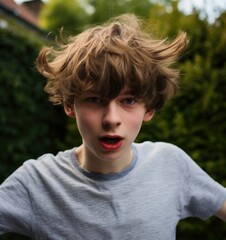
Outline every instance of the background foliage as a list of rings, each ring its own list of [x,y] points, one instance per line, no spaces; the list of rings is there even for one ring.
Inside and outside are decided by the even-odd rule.
[[[88,15],[84,9],[80,4],[78,1],[72,0],[50,0],[43,8],[40,15],[40,24],[45,30],[53,32],[57,34],[62,27],[68,32],[79,33],[81,30],[80,26],[83,26],[88,23],[89,19]]]
[[[70,33],[76,33],[80,32],[85,25],[90,24],[95,24],[104,22],[110,18],[127,12],[134,13],[145,18],[148,18],[151,6],[152,6],[151,1],[147,0],[113,0],[109,1],[103,0],[89,0],[85,1],[67,0],[63,1],[59,0],[49,0],[48,4],[44,6],[40,16],[40,23],[42,27],[48,31],[58,32],[61,27],[64,27],[65,30]]]
[[[226,126],[225,122],[226,116],[226,103],[225,99],[226,89],[226,50],[225,46],[226,38],[225,28],[226,24],[226,15],[224,11],[215,22],[211,24],[205,19],[200,19],[199,12],[194,10],[192,14],[186,15],[178,9],[177,2],[166,1],[167,5],[150,4],[148,0],[142,0],[138,6],[137,1],[115,1],[91,0],[87,1],[90,11],[85,11],[78,2],[50,0],[40,16],[47,31],[56,31],[63,26],[69,32],[77,33],[87,24],[97,23],[124,12],[133,12],[146,19],[146,27],[154,36],[174,38],[180,30],[186,31],[190,39],[190,44],[186,53],[180,61],[181,74],[180,91],[178,95],[166,105],[164,109],[158,112],[152,121],[143,125],[142,130],[137,139],[138,142],[147,140],[156,141],[164,141],[174,143],[183,149],[206,171],[216,180],[226,186],[226,173],[225,169],[226,151]],[[0,103],[0,148],[3,149],[1,159],[0,177],[1,181],[22,163],[25,159],[34,158],[45,152],[52,152],[77,145],[81,142],[78,132],[74,123],[71,119],[66,120],[61,108],[51,106],[47,101],[47,97],[42,91],[44,80],[35,70],[33,63],[40,47],[44,42],[38,38],[32,39],[11,32],[0,30],[0,47],[1,51],[0,66],[0,92],[1,96]],[[192,219],[183,220],[179,223],[177,239],[186,240],[204,239],[213,240],[223,239],[226,234],[226,225],[217,219],[213,218],[207,221]],[[20,239],[19,236],[9,235],[3,239]]]
[[[56,150],[57,144],[64,132],[64,128],[65,121],[61,109],[57,108],[53,108],[47,100],[48,96],[43,92],[43,88],[45,81],[36,71],[34,62],[37,56],[39,48],[43,42],[25,37],[6,30],[0,30],[0,47],[1,51],[0,66],[0,93],[1,97],[0,120],[0,144],[2,151],[1,159],[0,178],[1,182],[13,169],[21,164],[22,158],[25,159],[38,156],[49,149]]]

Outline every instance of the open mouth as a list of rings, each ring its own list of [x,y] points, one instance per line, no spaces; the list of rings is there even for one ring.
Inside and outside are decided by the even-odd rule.
[[[113,144],[117,143],[123,139],[119,137],[104,137],[100,139],[102,140],[102,141],[109,144]]]
[[[110,150],[110,151],[119,149],[121,146],[123,142],[123,138],[119,136],[105,136],[100,138],[100,143],[102,147],[106,150]]]

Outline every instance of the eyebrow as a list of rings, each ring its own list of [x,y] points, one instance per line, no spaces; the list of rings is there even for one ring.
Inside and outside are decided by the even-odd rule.
[[[131,90],[127,89],[123,90],[119,93],[121,94],[130,95],[134,96],[134,94],[132,94]]]

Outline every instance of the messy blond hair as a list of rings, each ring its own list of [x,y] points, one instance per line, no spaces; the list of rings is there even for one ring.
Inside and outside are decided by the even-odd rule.
[[[162,40],[153,39],[149,34],[145,33],[141,30],[141,23],[136,16],[127,14],[118,17],[105,24],[90,28],[75,37],[70,37],[66,43],[60,44],[58,49],[46,47],[41,50],[37,60],[37,68],[48,80],[44,90],[50,95],[50,100],[55,104],[65,104],[69,106],[73,105],[75,100],[82,92],[90,90],[98,90],[105,99],[114,99],[124,88],[129,89],[130,93],[145,102],[147,108],[158,110],[164,105],[165,101],[175,95],[178,88],[178,84],[179,70],[170,67],[181,55],[187,44],[186,33],[180,33],[173,41],[169,42],[166,39]]]

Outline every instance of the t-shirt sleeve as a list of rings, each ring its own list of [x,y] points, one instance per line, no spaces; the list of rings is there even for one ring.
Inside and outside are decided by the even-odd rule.
[[[30,230],[31,216],[32,216],[31,211],[31,205],[29,197],[29,193],[26,184],[26,173],[22,167],[21,167],[16,171],[1,184],[0,189],[0,234],[8,232],[12,232],[21,234],[25,235],[29,235]]]
[[[213,215],[219,210],[226,199],[226,188],[221,185],[214,180],[193,161],[186,153],[179,149],[179,161],[182,185],[181,194],[182,192],[181,199],[181,212],[182,218],[191,217],[197,217],[203,219],[207,219]]]

